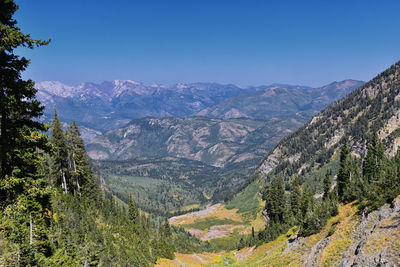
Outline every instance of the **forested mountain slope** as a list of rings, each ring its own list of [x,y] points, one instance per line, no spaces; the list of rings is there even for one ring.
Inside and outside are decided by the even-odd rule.
[[[373,132],[377,132],[379,136],[387,146],[387,151],[391,156],[396,152],[399,142],[400,110],[400,99],[399,95],[400,87],[400,62],[398,62],[372,80],[355,90],[346,97],[329,106],[318,114],[309,122],[303,126],[299,130],[280,141],[278,145],[272,150],[268,154],[257,169],[258,174],[266,175],[271,172],[284,174],[286,178],[296,174],[305,174],[310,173],[312,169],[319,168],[331,160],[334,154],[343,143],[347,139],[352,152],[360,156],[364,154]]]
[[[324,87],[315,89],[309,89],[294,87],[275,87],[266,89],[254,95],[241,95],[235,98],[234,107],[239,110],[251,109],[253,117],[262,118],[262,121],[249,119],[236,120],[210,119],[203,117],[173,118],[148,118],[132,120],[127,126],[109,132],[93,140],[88,146],[90,156],[94,159],[103,159],[124,160],[139,157],[169,156],[197,160],[215,166],[221,167],[231,163],[235,163],[254,158],[258,155],[266,152],[278,139],[295,130],[313,115],[328,104],[352,91],[363,82],[348,80],[338,83],[334,83]]]

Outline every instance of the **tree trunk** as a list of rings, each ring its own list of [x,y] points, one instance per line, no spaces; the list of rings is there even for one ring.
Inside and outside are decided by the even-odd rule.
[[[33,225],[32,216],[30,213],[30,245],[34,244],[33,243]]]
[[[76,177],[77,189],[79,196],[81,196],[80,189],[79,178],[77,174]],[[74,156],[74,152],[73,154],[73,158],[72,158],[74,170],[75,173],[75,175],[77,171],[75,158]]]
[[[67,185],[64,171],[60,171],[62,172],[63,183],[62,181],[63,185],[62,186],[64,190],[64,194],[68,193],[67,192]]]

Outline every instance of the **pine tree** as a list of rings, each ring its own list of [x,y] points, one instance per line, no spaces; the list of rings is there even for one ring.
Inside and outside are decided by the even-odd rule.
[[[337,176],[337,187],[338,197],[340,201],[346,201],[347,199],[348,190],[348,186],[350,182],[350,176],[351,174],[350,169],[349,154],[349,150],[347,146],[347,143],[345,142],[341,149],[340,158],[340,165],[339,170]]]
[[[62,126],[57,114],[56,107],[54,110],[54,118],[51,127],[51,142],[53,146],[52,154],[52,158],[53,162],[52,164],[51,173],[53,180],[52,182],[56,185],[61,185],[62,191],[63,189],[64,194],[68,193],[68,188],[70,187],[69,180],[68,165],[67,160],[68,154],[65,136],[63,131]]]
[[[290,202],[291,211],[294,217],[295,221],[295,223],[299,223],[301,220],[302,219],[300,205],[301,207],[301,191],[298,178],[296,175],[296,177],[292,183],[291,187]]]
[[[66,143],[68,158],[68,172],[70,173],[73,187],[73,195],[78,195],[80,196],[83,191],[83,194],[91,199],[95,198],[97,194],[97,183],[95,179],[91,168],[90,161],[86,153],[85,146],[84,142],[82,138],[78,127],[74,121],[69,125],[69,129],[65,132]]]
[[[303,219],[306,218],[307,213],[311,210],[312,210],[312,204],[313,198],[310,193],[306,190],[303,190],[301,196],[301,204],[300,206],[301,216]]]
[[[360,161],[356,158],[352,158],[351,175],[351,182],[350,180],[348,199],[349,201],[358,200],[356,199],[361,200],[362,195],[366,194],[365,193],[365,182],[361,174],[361,168],[360,170],[361,165]]]
[[[282,178],[277,176],[267,188],[266,193],[266,208],[268,215],[273,222],[284,222],[285,215],[286,209],[286,198]]]
[[[328,196],[331,186],[331,183],[330,172],[326,172],[326,174],[323,181],[323,186],[324,190],[323,195],[323,200],[326,200]]]
[[[171,228],[169,224],[168,218],[166,217],[165,216],[164,221],[162,228],[162,232],[161,230],[163,236],[167,239],[170,239],[172,235]]]
[[[16,248],[18,252],[18,257],[12,260],[10,265],[23,266],[36,264],[40,254],[50,255],[51,251],[48,239],[48,233],[45,226],[47,222],[46,211],[50,208],[49,199],[50,192],[43,174],[39,172],[39,167],[43,161],[43,153],[49,150],[47,136],[42,132],[46,130],[46,126],[37,120],[43,113],[44,108],[35,98],[36,91],[33,81],[21,79],[21,72],[25,71],[29,64],[29,60],[15,54],[15,50],[21,47],[27,47],[32,49],[36,46],[46,45],[49,41],[34,40],[27,34],[22,33],[16,25],[17,23],[13,16],[18,7],[12,0],[0,1],[0,216],[0,229],[4,229],[5,235],[11,246]]]
[[[138,218],[139,213],[137,208],[134,202],[132,195],[129,196],[128,211],[128,218],[130,222],[132,225],[136,225]]]

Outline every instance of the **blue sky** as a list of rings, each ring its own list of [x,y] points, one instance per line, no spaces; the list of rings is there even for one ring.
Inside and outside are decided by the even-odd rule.
[[[269,84],[275,82],[316,86],[349,78],[368,80],[400,59],[400,1],[396,0],[320,0],[316,1],[306,0],[255,1],[215,0],[158,0],[135,1],[123,0],[108,1],[102,0],[70,0],[66,1],[44,0],[15,0],[20,7],[16,17],[23,32],[31,33],[32,37],[52,40],[50,45],[31,51],[24,49],[17,51],[32,60],[32,64],[23,76],[37,81],[56,80],[69,84],[74,84],[86,81],[99,82],[106,80],[127,79],[148,83],[156,82],[166,84],[203,81],[249,85]]]

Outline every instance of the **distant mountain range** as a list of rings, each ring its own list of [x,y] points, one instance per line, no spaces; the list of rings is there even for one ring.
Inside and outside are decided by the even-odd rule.
[[[102,132],[123,126],[133,119],[147,117],[184,117],[193,115],[207,107],[214,105],[230,97],[254,92],[260,89],[256,87],[242,87],[234,85],[223,85],[212,83],[200,83],[184,84],[180,83],[172,86],[154,84],[148,85],[128,80],[105,82],[99,84],[91,83],[84,83],[74,86],[70,86],[57,82],[43,82],[35,84],[38,91],[37,97],[46,107],[44,120],[49,120],[52,116],[55,105],[58,110],[62,121],[69,122],[75,119],[79,125],[91,130],[93,134],[96,130]],[[94,135],[92,135],[85,139],[91,139]]]
[[[323,107],[345,95],[363,83],[359,81],[347,80],[315,89],[305,86],[297,86],[273,84],[269,86],[255,86],[243,87],[235,85],[224,85],[213,83],[197,83],[185,84],[181,83],[170,86],[155,84],[148,85],[128,80],[118,80],[110,82],[104,82],[99,84],[86,82],[75,86],[69,86],[56,81],[36,83],[38,91],[37,97],[46,107],[43,120],[50,121],[52,117],[55,105],[62,121],[67,123],[76,120],[81,129],[84,139],[89,142],[96,136],[116,128],[122,127],[134,119],[146,117],[184,117],[196,115],[217,118],[235,118],[244,117],[256,119],[268,119],[277,116],[292,116],[297,113],[297,119],[303,123]]]
[[[204,117],[166,118],[146,118],[133,120],[124,127],[110,131],[93,139],[88,146],[88,153],[93,159],[110,160],[128,160],[140,157],[174,157],[195,160],[217,167],[222,167],[227,164],[256,158],[260,159],[266,152],[282,138],[295,130],[307,121],[321,109],[358,87],[363,82],[348,80],[339,83],[337,82],[317,89],[298,87],[271,87],[257,90],[254,92],[228,98],[217,104],[196,113]],[[237,110],[237,116],[233,116],[232,110]],[[236,120],[226,117],[243,117]]]
[[[269,119],[274,117],[289,116],[295,116],[300,118],[309,117],[313,115],[334,101],[343,97],[363,84],[363,82],[354,80],[347,80],[340,82],[335,82],[319,88],[313,88],[297,86],[287,86],[275,85],[265,88],[261,88],[257,91],[246,94],[241,94],[237,96],[226,99],[217,104],[206,108],[197,113],[198,115],[215,118],[236,118],[243,117],[257,119]]]

